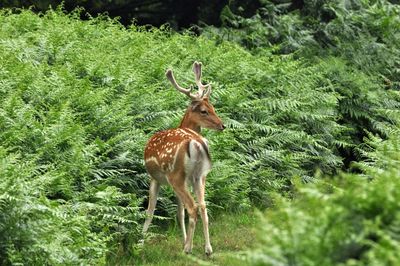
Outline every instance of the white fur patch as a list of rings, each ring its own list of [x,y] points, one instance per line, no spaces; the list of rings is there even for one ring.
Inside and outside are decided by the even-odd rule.
[[[199,142],[195,140],[191,140],[189,144],[189,151],[190,157],[186,153],[185,160],[185,172],[188,178],[192,184],[196,183],[203,176],[207,175],[211,168],[211,163],[207,154],[207,152]]]

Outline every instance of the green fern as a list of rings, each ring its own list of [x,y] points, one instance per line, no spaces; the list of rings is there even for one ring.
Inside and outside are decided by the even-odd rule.
[[[203,36],[196,37],[192,34],[177,34],[165,29],[145,29],[133,25],[128,29],[103,16],[85,21],[78,20],[79,11],[68,15],[59,10],[37,15],[28,10],[13,12],[4,9],[0,14],[0,154],[1,162],[0,209],[0,252],[1,264],[63,265],[68,264],[105,264],[119,256],[134,256],[147,198],[148,180],[143,163],[143,149],[149,137],[156,131],[178,126],[187,104],[186,99],[174,91],[165,78],[165,69],[173,67],[184,85],[190,85],[193,75],[189,65],[195,60],[201,60],[205,66],[204,79],[213,84],[212,103],[228,127],[223,134],[206,130],[202,132],[209,140],[214,169],[207,178],[206,198],[211,214],[215,215],[221,210],[245,210],[255,206],[262,207],[274,205],[273,191],[296,196],[296,179],[309,183],[317,182],[316,171],[328,175],[338,172],[343,165],[343,154],[358,151],[356,147],[368,134],[388,136],[395,131],[400,100],[397,92],[386,88],[381,76],[372,77],[350,66],[342,59],[326,58],[320,61],[301,60],[292,55],[273,55],[269,49],[255,55],[230,42],[217,43]],[[160,224],[166,224],[175,213],[174,191],[167,187],[162,192],[156,215]],[[298,19],[293,28],[282,26],[293,40]],[[360,152],[361,160],[366,155]]]

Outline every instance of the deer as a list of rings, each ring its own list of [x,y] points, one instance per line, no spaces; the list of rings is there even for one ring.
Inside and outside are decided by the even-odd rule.
[[[193,238],[199,210],[202,221],[205,244],[205,253],[209,256],[213,252],[209,237],[208,218],[205,200],[205,189],[206,177],[211,169],[211,160],[209,151],[208,142],[201,134],[201,128],[223,131],[225,127],[209,100],[211,92],[211,84],[202,84],[202,64],[196,61],[193,64],[193,70],[198,91],[192,94],[193,85],[186,88],[179,86],[171,69],[166,70],[166,76],[175,89],[189,97],[191,101],[178,127],[173,129],[164,130],[153,135],[148,141],[144,151],[145,167],[150,178],[148,207],[146,211],[146,218],[142,232],[145,236],[152,221],[160,186],[169,184],[177,197],[177,217],[183,236],[184,247],[183,252],[187,254],[191,253],[193,246]],[[189,216],[187,234],[185,223],[185,208]],[[190,185],[196,197],[197,204],[189,190]]]

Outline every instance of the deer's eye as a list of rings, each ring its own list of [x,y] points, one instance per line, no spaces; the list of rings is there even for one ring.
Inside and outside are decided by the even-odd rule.
[[[203,115],[208,115],[208,111],[206,110],[202,110],[199,112]]]

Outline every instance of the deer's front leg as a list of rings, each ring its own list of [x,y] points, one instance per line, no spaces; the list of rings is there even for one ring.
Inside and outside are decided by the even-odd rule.
[[[205,241],[205,252],[207,256],[211,255],[213,251],[212,248],[210,241],[209,235],[208,220],[207,210],[204,196],[205,192],[205,184],[206,176],[202,176],[194,186],[194,188],[199,205],[200,209],[200,213],[203,225],[203,230]]]

